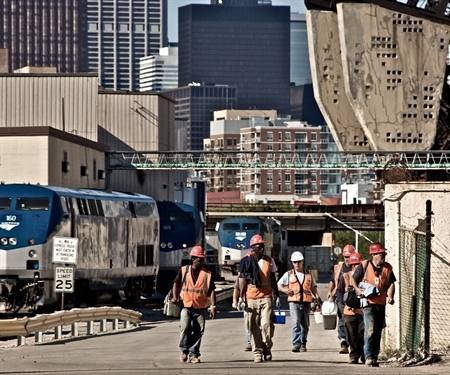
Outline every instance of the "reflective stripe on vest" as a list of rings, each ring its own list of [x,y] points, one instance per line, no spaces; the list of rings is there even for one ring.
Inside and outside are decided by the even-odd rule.
[[[249,284],[247,288],[247,298],[252,299],[271,298],[272,296],[271,275],[273,266],[272,265],[272,259],[267,256],[263,256],[262,260],[262,265],[259,270],[261,282],[261,285],[258,289],[254,284]]]
[[[208,293],[210,286],[211,276],[211,272],[201,268],[196,282],[194,285],[191,269],[186,276],[185,282],[182,286],[180,296],[183,302],[184,307],[192,307],[198,309],[208,308]],[[182,280],[186,272],[186,268],[182,268]]]
[[[292,302],[311,303],[313,298],[312,297],[311,289],[312,287],[312,276],[306,271],[304,275],[304,280],[301,286],[297,276],[294,270],[290,270],[288,273],[288,288],[294,292],[293,296],[288,295],[287,302]]]
[[[389,277],[392,270],[392,266],[386,262],[382,265],[381,269],[382,271],[380,276],[377,276],[374,270],[374,267],[368,259],[363,267],[365,267],[365,271],[363,281],[377,287],[381,295],[368,298],[368,302],[372,304],[386,305],[387,293]]]

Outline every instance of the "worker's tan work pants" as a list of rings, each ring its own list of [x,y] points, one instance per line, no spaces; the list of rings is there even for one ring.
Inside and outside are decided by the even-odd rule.
[[[247,303],[248,307],[249,329],[250,329],[252,349],[255,356],[261,356],[265,353],[269,353],[273,345],[272,338],[274,334],[273,315],[273,305],[272,298],[262,298],[260,299],[248,299]]]

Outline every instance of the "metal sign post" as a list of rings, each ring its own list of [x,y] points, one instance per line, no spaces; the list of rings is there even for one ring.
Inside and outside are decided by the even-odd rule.
[[[53,242],[53,253],[52,262],[59,265],[54,267],[54,293],[61,293],[61,310],[64,310],[64,293],[74,293],[75,273],[75,266],[66,266],[69,264],[75,265],[77,261],[78,243],[78,239],[70,237],[54,237]]]

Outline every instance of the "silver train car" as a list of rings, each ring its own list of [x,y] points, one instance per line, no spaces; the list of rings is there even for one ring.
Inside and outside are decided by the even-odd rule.
[[[63,306],[62,301],[73,306],[119,303],[138,298],[143,294],[150,295],[155,292],[159,263],[159,216],[155,200],[146,195],[23,184],[0,185],[0,314],[29,314],[45,307],[58,308]],[[55,293],[54,277],[55,265],[53,255],[55,237],[78,239],[77,261],[74,267],[74,284],[73,293]]]

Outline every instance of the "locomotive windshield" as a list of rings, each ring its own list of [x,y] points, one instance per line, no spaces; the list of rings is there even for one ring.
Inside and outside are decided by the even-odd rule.
[[[257,223],[243,223],[243,229],[246,230],[258,230],[259,228],[259,224]]]
[[[49,210],[50,198],[38,198],[18,197],[17,200],[16,206],[16,210],[34,210],[47,211]]]
[[[181,222],[192,221],[193,219],[193,213],[191,212],[170,212],[169,215],[169,219],[170,221]]]
[[[238,223],[224,223],[223,226],[223,230],[240,230],[240,224]]]
[[[11,200],[13,200],[9,197],[0,197],[0,210],[9,210],[11,206]]]

